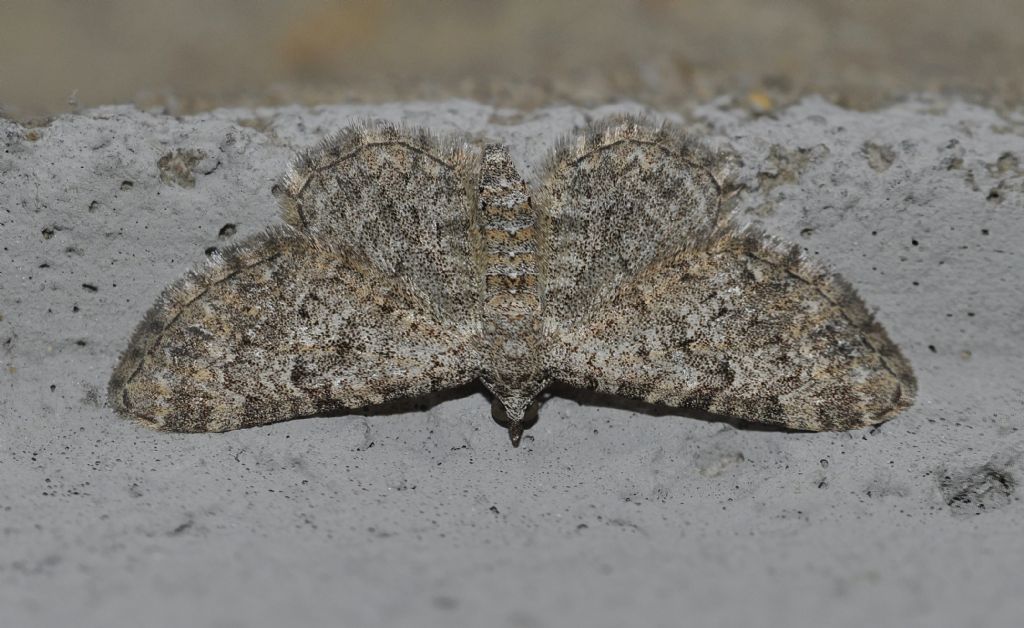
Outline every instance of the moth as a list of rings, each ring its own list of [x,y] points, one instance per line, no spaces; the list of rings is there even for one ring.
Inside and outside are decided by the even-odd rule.
[[[548,158],[532,191],[501,144],[479,146],[384,122],[369,123],[345,129],[295,158],[282,182],[284,223],[217,255],[169,287],[138,326],[109,383],[109,402],[122,414],[164,431],[212,432],[257,426],[298,417],[351,411],[480,381],[493,395],[494,413],[518,447],[533,402],[552,382],[679,409],[691,409],[798,430],[843,430],[881,423],[912,403],[916,387],[911,367],[850,286],[834,273],[804,258],[798,249],[738,223],[723,206],[727,192],[722,157],[676,127],[635,117],[613,117],[565,137]]]

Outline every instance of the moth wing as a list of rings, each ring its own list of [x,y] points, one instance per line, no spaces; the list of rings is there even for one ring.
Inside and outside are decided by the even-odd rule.
[[[282,185],[283,217],[288,224],[325,242],[359,253],[384,276],[399,278],[424,295],[440,314],[459,321],[475,316],[482,284],[469,279],[478,275],[472,226],[480,152],[450,138],[439,138],[425,130],[406,128],[383,122],[352,126],[322,141],[318,147],[300,154],[292,163]]]
[[[578,134],[562,141],[551,156],[536,196],[541,248],[541,270],[546,318],[556,324],[569,323],[609,296],[619,285],[674,248],[705,239],[715,230],[721,210],[721,159],[695,140],[669,125],[654,125],[635,117],[615,117],[590,126]]]
[[[186,276],[167,290],[136,331],[109,384],[110,403],[122,413],[161,429],[177,431],[224,431],[332,411],[359,408],[457,386],[475,378],[477,359],[472,349],[472,328],[438,320],[419,294],[385,277],[367,263],[287,228],[272,231],[226,253],[223,258]]]
[[[797,247],[781,247],[753,230],[739,232],[730,229],[716,236],[704,250],[681,251],[655,263],[625,285],[575,329],[561,328],[552,339],[548,362],[554,378],[570,385],[673,407],[696,409],[751,421],[804,430],[843,430],[879,423],[911,404],[917,387],[911,367],[852,290],[842,279],[802,259]]]

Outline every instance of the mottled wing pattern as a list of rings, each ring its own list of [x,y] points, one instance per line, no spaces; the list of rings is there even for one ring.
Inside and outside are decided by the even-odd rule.
[[[544,291],[544,316],[550,326],[568,324],[590,311],[595,303],[602,302],[621,281],[636,274],[660,255],[711,235],[720,213],[719,160],[701,145],[668,125],[656,126],[634,117],[616,117],[591,126],[558,146],[550,160],[536,196],[538,210],[541,275]]]
[[[909,365],[845,282],[754,230],[737,230],[722,213],[722,166],[717,156],[672,128],[625,116],[594,125],[557,148],[540,183],[535,211],[522,180],[503,147],[491,146],[482,162],[481,151],[385,123],[349,128],[296,159],[282,185],[285,225],[230,250],[168,288],[140,326],[110,380],[110,402],[120,411],[164,430],[220,431],[338,410],[355,409],[454,387],[481,377],[505,408],[513,444],[519,444],[526,407],[551,380],[597,391],[799,429],[845,429],[880,422],[911,403],[916,385]]]
[[[551,378],[571,385],[673,407],[692,408],[749,420],[808,430],[845,429],[880,422],[911,403],[916,386],[908,364],[847,283],[801,258],[796,248],[782,246],[753,230],[739,231],[721,212],[721,165],[715,155],[669,127],[653,127],[635,118],[618,118],[592,126],[563,144],[555,152],[539,196],[544,315],[548,344],[546,363]]]
[[[336,410],[357,408],[460,385],[477,376],[471,326],[439,322],[422,296],[335,245],[322,243],[292,229],[283,227],[261,236],[185,277],[167,290],[137,330],[110,383],[110,402],[121,412],[161,429],[180,431],[224,431]]]
[[[738,231],[728,226],[713,236],[705,246],[678,252],[655,262],[637,276],[618,286],[613,296],[577,327],[561,330],[551,342],[549,364],[555,379],[579,387],[674,407],[698,409],[742,419],[805,430],[844,430],[881,422],[910,404],[917,387],[909,365],[846,282],[801,258],[798,248],[778,245],[754,230]]]
[[[319,239],[365,255],[370,263],[386,275],[397,277],[425,295],[442,316],[461,321],[475,316],[481,298],[482,284],[466,279],[478,275],[472,224],[480,152],[456,141],[439,139],[424,130],[402,128],[384,121],[348,128],[324,140],[319,147],[301,154],[293,163],[284,180],[283,210],[286,222]]]

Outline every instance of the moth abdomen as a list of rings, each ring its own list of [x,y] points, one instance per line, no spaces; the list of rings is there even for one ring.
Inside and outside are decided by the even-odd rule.
[[[488,356],[483,381],[504,405],[513,442],[517,444],[526,407],[547,383],[543,376],[540,345],[541,287],[538,274],[536,213],[531,203],[526,184],[516,169],[507,150],[498,144],[484,147],[478,208],[479,216],[484,299],[480,310],[483,326],[482,353]]]

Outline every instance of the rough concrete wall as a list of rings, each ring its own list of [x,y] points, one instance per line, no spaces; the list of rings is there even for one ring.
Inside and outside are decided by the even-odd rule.
[[[218,111],[179,119],[125,108],[102,108],[30,129],[0,119],[0,622],[4,625],[395,625],[615,626],[628,624],[910,626],[1010,625],[1024,613],[1018,587],[1024,547],[1018,485],[1024,478],[1024,256],[1024,119],[953,101],[908,101],[880,111],[852,112],[813,99],[761,118],[711,102],[686,123],[736,155],[737,211],[834,266],[857,287],[917,369],[921,392],[914,408],[876,430],[838,434],[786,433],[590,404],[586,398],[552,397],[520,450],[512,450],[480,393],[401,415],[309,419],[223,435],[158,434],[116,417],[103,401],[106,380],[134,325],[165,285],[219,246],[238,241],[277,221],[272,188],[293,150],[358,118],[379,117],[506,142],[529,177],[557,137],[585,120],[632,107],[542,109],[526,114],[463,102]]]

